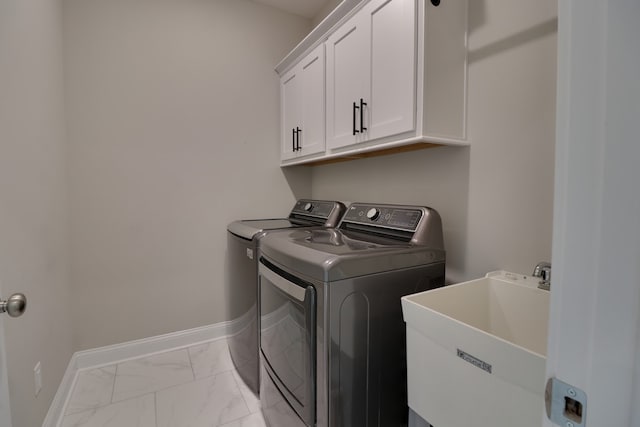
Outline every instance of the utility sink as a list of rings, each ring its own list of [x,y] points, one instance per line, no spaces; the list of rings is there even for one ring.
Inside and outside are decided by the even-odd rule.
[[[542,422],[544,402],[546,349],[550,291],[537,289],[538,279],[519,274],[501,271],[488,274],[483,278],[403,297],[402,304],[404,319],[407,325],[408,405],[423,418],[436,427],[500,426],[539,427]]]

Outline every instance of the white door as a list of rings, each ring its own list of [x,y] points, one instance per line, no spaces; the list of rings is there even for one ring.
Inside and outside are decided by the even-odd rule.
[[[296,67],[281,78],[280,88],[281,96],[281,159],[284,160],[292,158],[296,155],[297,139],[297,129],[300,125],[299,102],[300,98],[299,91],[299,68]]]
[[[367,59],[369,54],[368,37],[363,27],[366,22],[362,13],[358,13],[333,33],[326,42],[327,79],[326,104],[327,121],[326,128],[327,148],[331,149],[347,146],[362,141],[362,128],[360,118],[360,99],[364,104],[368,102],[368,89],[369,64]]]
[[[414,130],[415,125],[416,71],[416,0],[374,0],[363,10],[368,22],[365,28],[370,38],[370,92],[366,117],[369,121],[364,124],[368,129],[368,139],[380,138]]]
[[[300,155],[307,155],[326,151],[325,150],[325,66],[324,45],[321,44],[302,60],[300,66],[300,74],[301,78],[299,90],[300,95],[301,123],[301,129],[299,133],[300,151]]]
[[[622,427],[640,426],[640,189],[640,148],[638,133],[638,121],[640,117],[640,24],[640,3],[636,0],[559,0],[558,95],[554,214],[553,265],[547,374],[584,391],[587,400],[580,425]],[[545,416],[544,427],[552,427],[551,423]]]
[[[283,75],[280,81],[281,103],[281,160],[323,152],[325,148],[325,76],[325,67],[324,45],[319,45],[289,71]]]
[[[4,427],[12,427],[9,400],[9,395],[7,373],[7,368],[4,337],[4,319],[0,316],[0,425]],[[0,286],[0,293],[2,290]]]

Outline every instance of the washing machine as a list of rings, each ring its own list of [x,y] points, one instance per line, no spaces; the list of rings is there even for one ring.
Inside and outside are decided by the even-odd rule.
[[[354,203],[348,209],[337,228],[287,230],[269,234],[261,240],[259,271],[260,305],[261,406],[265,420],[271,427],[326,426],[407,426],[408,414],[406,376],[406,338],[401,306],[401,296],[444,286],[445,277],[445,256],[441,218],[436,210],[426,207],[380,204]]]
[[[260,240],[272,230],[311,228],[335,227],[347,208],[342,202],[334,201],[300,199],[294,205],[287,218],[244,220],[234,221],[227,226],[227,256],[228,264],[226,285],[225,289],[227,310],[230,320],[228,324],[228,344],[231,357],[238,374],[254,393],[259,394],[259,330],[257,274],[258,268],[258,249]]]

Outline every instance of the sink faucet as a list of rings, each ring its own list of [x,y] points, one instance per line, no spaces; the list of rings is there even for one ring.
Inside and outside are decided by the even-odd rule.
[[[538,284],[538,288],[545,290],[550,290],[551,280],[551,264],[548,262],[539,262],[535,267],[534,271],[532,275],[533,277],[537,277],[541,278]]]

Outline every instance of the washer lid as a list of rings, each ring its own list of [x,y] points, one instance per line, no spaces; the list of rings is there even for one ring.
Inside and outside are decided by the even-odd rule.
[[[254,238],[259,234],[269,230],[293,228],[305,226],[314,226],[333,227],[337,225],[345,211],[346,207],[343,203],[336,201],[332,201],[305,199],[301,199],[296,202],[291,211],[288,218],[241,220],[230,223],[227,228],[229,232],[246,239],[250,240]]]
[[[271,230],[293,228],[304,226],[306,224],[295,223],[288,219],[259,219],[257,220],[241,220],[230,223],[227,228],[229,232],[249,240],[253,239],[255,236],[266,231]]]
[[[328,282],[366,275],[425,265],[445,261],[445,254],[444,250],[423,245],[418,245],[387,238],[334,229],[300,229],[266,235],[261,241],[261,250],[264,256],[295,274],[300,274],[310,279]]]

